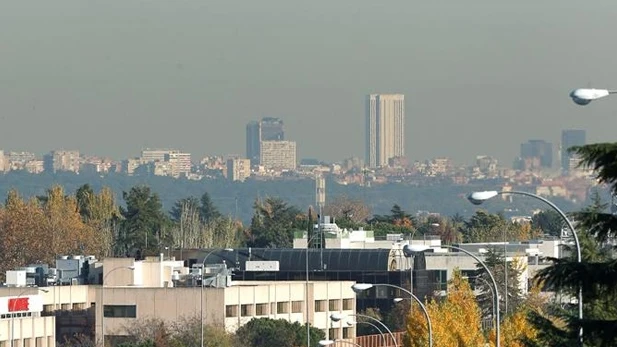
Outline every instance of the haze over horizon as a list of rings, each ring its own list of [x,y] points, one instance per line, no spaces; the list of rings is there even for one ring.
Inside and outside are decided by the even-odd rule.
[[[528,0],[505,4],[484,0],[462,3],[455,1],[390,1],[384,4],[361,0],[295,2],[274,0],[256,2],[188,1],[89,1],[67,0],[30,2],[7,0],[0,7],[0,149],[45,152],[60,147],[118,159],[135,156],[145,147],[172,147],[191,152],[196,158],[209,154],[245,154],[245,123],[266,116],[283,118],[287,138],[298,142],[298,157],[337,160],[352,156],[364,157],[365,98],[368,93],[403,93],[406,101],[406,155],[412,160],[446,155],[463,164],[472,161],[477,154],[494,155],[506,166],[519,153],[519,144],[531,139],[545,139],[557,147],[562,129],[586,129],[589,142],[614,141],[616,99],[610,97],[583,107],[575,105],[567,96],[576,87],[617,88],[617,46],[613,45],[617,31],[617,2],[605,0],[584,5],[574,0],[539,2]]]

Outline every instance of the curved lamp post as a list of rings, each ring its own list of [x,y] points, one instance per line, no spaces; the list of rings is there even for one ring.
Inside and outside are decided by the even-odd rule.
[[[497,307],[496,312],[496,347],[500,347],[500,312],[498,304],[498,300],[499,296],[498,291],[498,287],[493,275],[486,264],[479,258],[475,255],[468,251],[458,247],[449,245],[441,245],[441,247],[446,248],[457,250],[462,252],[474,258],[477,262],[481,264],[485,270],[489,275],[493,285],[495,292],[495,307]],[[431,248],[427,246],[413,245],[405,245],[403,248],[404,254],[407,256],[412,256],[413,253],[426,251]]]
[[[383,345],[385,346],[386,344],[386,340],[385,336],[383,332],[379,327],[374,324],[370,322],[361,322],[363,321],[357,322],[347,321],[346,324],[351,327],[351,326],[359,324],[364,324],[368,325],[372,327],[376,330],[378,331],[382,338]]]
[[[598,99],[608,96],[608,95],[617,93],[617,90],[596,89],[590,88],[580,88],[572,91],[569,95],[575,103],[582,106],[587,105],[592,101]]]
[[[320,340],[319,343],[320,346],[329,346],[335,344],[336,342],[340,342],[348,344],[359,347],[363,347],[358,344],[353,342],[352,342],[344,340]]]
[[[204,258],[202,265],[201,283],[200,298],[200,314],[201,330],[201,334],[200,332],[201,337],[200,346],[204,347],[204,330],[203,307],[203,286],[204,288],[203,282],[205,271],[206,262],[209,256],[214,252],[223,250],[229,252],[233,252],[233,248],[225,248],[223,249],[215,249],[209,252]]]
[[[465,278],[468,280],[472,279],[475,280],[480,280],[486,284],[490,289],[492,301],[492,313],[494,317],[495,315],[495,308],[496,310],[495,303],[495,294],[494,294],[492,285],[484,278],[479,276],[474,276],[470,277],[462,277]]]
[[[429,341],[429,347],[433,347],[432,329],[432,325],[430,317],[426,308],[422,301],[418,298],[410,291],[402,287],[390,284],[382,283],[378,284],[362,283],[357,283],[352,285],[352,289],[357,293],[369,289],[373,287],[390,287],[398,289],[408,294],[414,300],[418,303],[422,310],[424,314],[427,321]]]
[[[468,200],[475,205],[479,205],[488,200],[498,195],[521,195],[537,199],[547,204],[555,210],[565,221],[568,227],[572,233],[577,251],[577,259],[578,263],[582,263],[581,249],[578,236],[574,227],[571,222],[563,211],[550,201],[538,195],[521,191],[483,191],[481,192],[474,192],[468,196]],[[578,309],[579,320],[583,321],[583,305],[582,284],[580,284],[578,292]],[[583,329],[581,325],[579,332],[579,339],[582,346],[583,340]]]
[[[32,289],[34,289],[32,287],[28,287],[19,293],[15,298],[12,303],[11,310],[9,310],[11,314],[11,318],[10,337],[10,347],[14,347],[14,327],[15,305],[17,301],[23,294]],[[36,287],[38,291],[44,292],[45,293],[50,292],[46,289]],[[22,336],[21,332],[21,328],[20,331],[20,337]]]
[[[103,347],[105,347],[105,328],[104,321],[105,323],[104,310],[104,296],[105,280],[109,275],[115,271],[122,269],[127,269],[132,271],[135,270],[135,266],[122,266],[111,269],[104,277],[101,289],[101,321],[102,339],[102,343]]]
[[[353,317],[360,317],[368,319],[373,321],[379,324],[387,330],[393,341],[396,347],[398,347],[398,344],[391,330],[382,322],[373,317],[367,315],[359,314],[350,314],[346,316]],[[343,315],[336,313],[334,313],[330,315],[330,319],[334,322],[338,322],[342,320],[344,317]]]

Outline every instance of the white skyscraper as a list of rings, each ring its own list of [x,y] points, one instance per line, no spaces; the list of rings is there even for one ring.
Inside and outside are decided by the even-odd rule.
[[[387,166],[389,159],[404,156],[404,95],[400,94],[372,94],[367,97],[366,112],[366,162],[369,167],[378,167]]]

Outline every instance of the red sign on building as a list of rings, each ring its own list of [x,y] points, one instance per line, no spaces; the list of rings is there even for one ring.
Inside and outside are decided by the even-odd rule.
[[[25,297],[21,298],[13,298],[8,300],[8,312],[12,312],[29,311],[29,299],[28,297]]]

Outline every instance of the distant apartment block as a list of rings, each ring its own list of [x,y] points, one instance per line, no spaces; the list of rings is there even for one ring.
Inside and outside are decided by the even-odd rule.
[[[26,162],[23,168],[25,170],[29,173],[36,174],[38,174],[44,172],[44,161],[42,160],[31,160],[27,162]]]
[[[8,170],[8,160],[6,156],[5,155],[3,150],[0,150],[0,172],[4,172]]]
[[[121,173],[122,172],[130,176],[134,174],[136,169],[142,164],[142,162],[140,158],[133,158],[122,161],[121,169]]]
[[[192,165],[191,158],[191,154],[177,151],[173,151],[165,156],[165,161],[170,163],[172,167],[171,176],[178,177],[182,176],[187,177],[191,172]]]
[[[243,181],[250,177],[251,173],[251,164],[250,159],[238,158],[232,158],[227,160],[227,178],[232,181]]]
[[[10,152],[7,156],[8,164],[8,170],[25,170],[26,163],[27,163],[36,159],[36,154],[29,152]]]
[[[144,163],[148,162],[165,161],[165,156],[169,154],[175,150],[167,149],[144,149],[141,153],[141,159]]]
[[[567,130],[563,130],[562,133],[560,150],[561,158],[561,166],[564,173],[570,172],[572,168],[571,163],[578,163],[578,161],[575,154],[568,152],[569,148],[576,146],[582,146],[586,144],[586,134],[585,130],[576,130],[571,129]]]
[[[391,158],[404,156],[405,138],[404,134],[405,130],[404,99],[404,95],[400,94],[372,94],[367,97],[366,106],[366,161],[369,167],[374,168],[387,166]]]
[[[269,117],[265,117],[258,121],[253,121],[248,123],[246,129],[246,155],[251,161],[251,165],[259,165],[261,156],[260,157],[261,143],[263,141],[281,141],[285,140],[284,131],[284,124],[282,120],[278,118]]]
[[[296,154],[296,142],[292,141],[262,141],[261,143],[260,164],[267,170],[295,170],[297,165]]]
[[[55,150],[44,156],[43,160],[44,164],[44,169],[45,171],[54,173],[63,171],[68,172],[79,172],[80,166],[80,155],[79,151],[74,150],[70,151],[64,150]]]
[[[191,154],[172,149],[146,149],[141,152],[140,165],[150,164],[148,172],[161,176],[169,176],[173,177],[188,176],[191,172],[192,167]],[[133,168],[133,174],[135,168]]]

